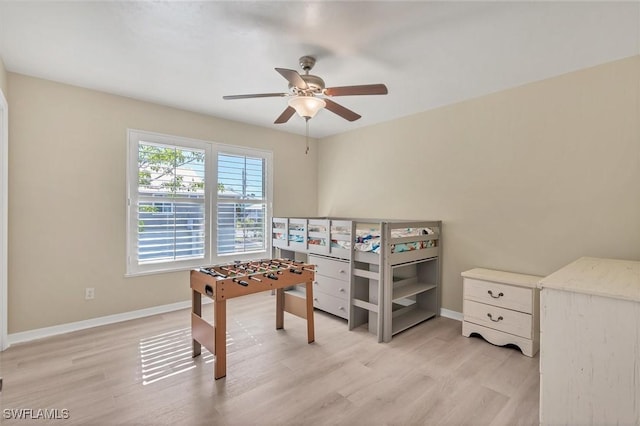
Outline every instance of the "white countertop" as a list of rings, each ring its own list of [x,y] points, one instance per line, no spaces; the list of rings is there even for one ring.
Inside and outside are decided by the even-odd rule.
[[[539,285],[541,289],[547,288],[627,300],[640,302],[640,261],[633,261],[613,259],[582,257],[553,273],[540,281]]]
[[[479,268],[475,268],[461,273],[463,277],[513,285],[531,288],[536,288],[538,283],[543,277],[510,272]]]

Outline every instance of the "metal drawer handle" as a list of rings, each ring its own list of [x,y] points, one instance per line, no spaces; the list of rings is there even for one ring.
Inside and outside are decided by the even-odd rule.
[[[338,271],[340,272],[339,273],[343,274],[343,273],[347,272],[346,271],[342,269]]]
[[[495,297],[492,291],[493,290],[488,290],[488,294],[493,298],[497,299],[504,296],[505,295],[501,292],[496,296]]]
[[[316,298],[312,299],[316,302],[318,302],[318,299]]]
[[[339,307],[339,310],[344,311],[345,309],[343,307]]]
[[[318,285],[318,282],[317,281],[313,281],[314,285]]]
[[[344,288],[340,288],[339,291],[340,292],[345,292],[345,289]]]
[[[487,313],[487,315],[490,319],[490,320],[494,322],[498,322],[504,319],[502,316],[500,316],[496,319],[493,319],[492,315],[491,313]]]

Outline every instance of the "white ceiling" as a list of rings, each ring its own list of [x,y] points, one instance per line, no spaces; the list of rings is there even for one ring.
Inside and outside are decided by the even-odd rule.
[[[312,72],[324,79],[328,87],[385,82],[390,92],[385,96],[351,96],[332,99],[364,116],[351,123],[324,109],[310,123],[311,136],[322,137],[385,121],[640,53],[640,5],[639,1],[615,2],[395,2],[300,2],[269,1],[249,2],[134,2],[92,1],[46,2],[1,1],[0,6],[0,54],[8,71],[29,75],[290,132],[304,134],[304,121],[295,115],[287,124],[272,124],[286,106],[286,98],[265,98],[224,101],[222,95],[287,91],[287,81],[273,69],[277,67],[299,70],[298,57],[312,54],[318,61]]]

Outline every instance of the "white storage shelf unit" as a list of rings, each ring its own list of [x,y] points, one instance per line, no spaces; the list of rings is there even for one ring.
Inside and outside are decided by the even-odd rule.
[[[335,220],[324,218],[273,218],[272,235],[272,243],[274,248],[280,250],[279,257],[300,260],[301,255],[305,257],[305,261],[315,264],[317,268],[314,284],[314,293],[313,297],[314,307],[342,318],[348,320],[351,267],[350,263],[351,251],[331,241],[349,242],[351,237],[351,221]],[[298,287],[288,291],[303,292],[304,288]]]
[[[282,256],[294,258],[296,253],[312,254],[315,259],[327,258],[331,262],[346,262],[342,267],[349,273],[344,282],[348,283],[348,308],[341,317],[348,319],[349,329],[365,325],[378,337],[378,341],[390,341],[393,335],[429,318],[439,315],[440,304],[441,256],[441,231],[442,225],[440,221],[391,221],[335,218],[273,218],[273,246],[279,248]],[[364,230],[372,230],[379,238],[379,249],[375,251],[361,251],[356,243]],[[317,276],[317,288],[329,296],[333,287],[343,289],[320,272]]]

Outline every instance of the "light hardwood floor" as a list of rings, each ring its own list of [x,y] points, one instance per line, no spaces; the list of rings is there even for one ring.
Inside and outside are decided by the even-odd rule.
[[[460,322],[442,317],[429,320],[394,337],[390,343],[378,344],[374,336],[363,330],[348,331],[345,321],[316,310],[316,343],[307,344],[305,322],[285,313],[285,330],[275,331],[275,298],[269,294],[261,293],[228,301],[227,377],[217,381],[213,380],[212,357],[203,347],[203,356],[191,359],[190,312],[185,310],[67,334],[11,347],[0,355],[0,375],[5,379],[0,398],[2,409],[68,409],[70,418],[54,424],[107,425],[111,424],[232,425],[300,425],[304,424],[361,425],[538,425],[539,357],[527,358],[516,349],[496,347],[478,338],[462,337]],[[26,425],[32,422],[7,420],[3,415],[2,423]],[[203,316],[211,321],[211,305],[204,305]],[[33,424],[46,424],[39,419]]]

